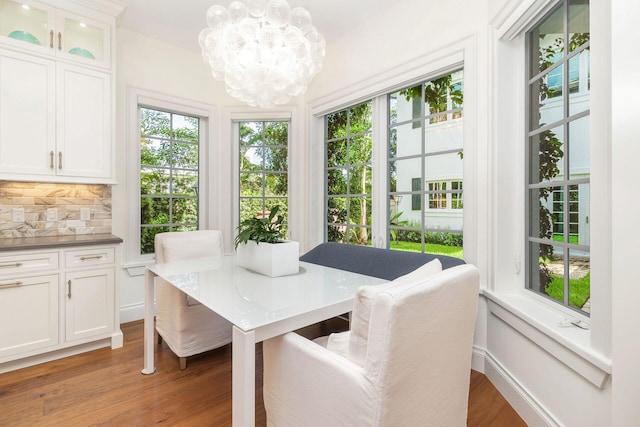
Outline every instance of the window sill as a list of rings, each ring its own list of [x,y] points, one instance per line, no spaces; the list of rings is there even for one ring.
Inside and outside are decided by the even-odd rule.
[[[569,317],[534,299],[523,295],[513,294],[499,294],[483,289],[482,294],[487,298],[490,313],[503,321],[570,368],[598,387],[603,389],[611,372],[611,360],[593,349],[590,344],[591,335],[590,330],[582,329],[576,326],[561,326],[561,323]]]

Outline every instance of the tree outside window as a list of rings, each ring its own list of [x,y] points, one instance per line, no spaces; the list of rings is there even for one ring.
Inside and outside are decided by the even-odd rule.
[[[288,219],[288,143],[289,121],[246,121],[239,123],[240,145],[240,221],[250,218],[267,216],[274,205],[280,205],[279,214]]]
[[[200,120],[195,117],[139,106],[140,135],[140,254],[149,254],[154,252],[154,238],[156,233],[171,231],[185,231],[198,229],[199,209],[198,187],[199,183],[199,134]]]
[[[327,163],[326,169],[327,183],[327,216],[326,229],[328,241],[367,245],[371,244],[372,176],[372,102],[368,102],[327,115],[325,119]]]

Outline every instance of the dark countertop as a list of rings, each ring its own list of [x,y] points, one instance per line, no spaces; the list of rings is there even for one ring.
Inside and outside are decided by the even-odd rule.
[[[105,244],[115,244],[122,243],[123,239],[112,234],[90,234],[85,235],[53,236],[15,238],[0,238],[0,252],[37,249],[58,248],[78,246],[96,245]]]

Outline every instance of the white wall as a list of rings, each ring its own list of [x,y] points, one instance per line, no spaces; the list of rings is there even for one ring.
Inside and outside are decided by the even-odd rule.
[[[638,197],[628,198],[629,194],[637,195],[640,184],[640,176],[637,172],[638,159],[640,159],[640,145],[637,140],[640,133],[640,122],[637,116],[638,108],[633,104],[640,96],[640,56],[634,53],[640,42],[640,37],[635,29],[640,12],[640,3],[634,0],[612,0],[611,5],[611,48],[612,92],[611,181],[611,230],[612,250],[611,254],[612,320],[612,356],[614,363],[612,414],[612,425],[617,426],[637,425],[640,418],[640,406],[637,398],[640,394],[640,366],[637,361],[640,350],[640,334],[637,330],[638,320],[638,302],[640,298],[640,286],[635,262],[640,234],[637,224],[640,205]]]
[[[320,177],[312,157],[319,152],[318,130],[310,113],[318,105],[342,106],[371,97],[403,82],[396,70],[402,69],[409,80],[419,76],[420,70],[411,70],[411,64],[426,62],[446,67],[441,59],[451,53],[452,47],[464,40],[465,92],[465,165],[473,162],[470,175],[465,168],[465,254],[481,269],[483,292],[476,331],[474,369],[484,370],[530,425],[632,426],[640,417],[640,407],[636,401],[640,391],[640,370],[636,361],[640,350],[640,334],[635,333],[635,315],[640,294],[633,265],[634,244],[640,240],[634,224],[638,202],[632,197],[640,186],[638,174],[634,174],[640,147],[633,139],[640,131],[632,103],[640,91],[640,58],[632,53],[639,40],[632,29],[640,12],[634,0],[592,1],[597,19],[592,28],[594,95],[600,102],[592,105],[592,200],[600,200],[608,208],[592,212],[592,222],[600,225],[592,237],[592,283],[600,284],[592,289],[592,332],[560,335],[522,314],[532,302],[527,300],[516,310],[518,289],[523,287],[522,263],[524,228],[524,187],[522,129],[524,125],[523,69],[518,66],[524,61],[516,43],[500,43],[498,31],[514,12],[527,5],[544,3],[536,0],[462,0],[432,3],[422,0],[391,1],[391,8],[328,46],[324,69],[315,79],[304,98],[307,109],[294,131],[304,136],[304,152],[295,158],[307,160],[298,177],[307,190],[299,202],[305,205],[306,230],[299,230],[303,246],[316,238],[312,229],[323,217]],[[198,54],[186,52],[126,31],[118,30],[118,86],[117,117],[118,153],[126,153],[126,87],[134,86],[224,107],[237,104],[223,93],[222,86],[211,78]],[[119,156],[118,185],[114,189],[113,233],[126,235],[126,183],[124,165]],[[121,285],[123,321],[134,319],[123,314],[132,306],[131,313],[142,303],[142,280],[122,274]],[[539,315],[554,320],[562,314],[538,305]],[[605,381],[600,387],[593,383],[598,376]],[[606,58],[611,47],[611,67]],[[612,89],[612,99],[602,99]],[[505,306],[520,314],[515,317]]]
[[[127,195],[128,191],[138,191],[134,184],[127,181],[127,166],[130,138],[128,133],[129,89],[134,88],[210,105],[232,105],[237,103],[227,95],[223,86],[213,79],[208,68],[199,54],[169,45],[127,30],[118,29],[117,35],[116,94],[116,138],[117,184],[113,188],[113,233],[124,238],[122,251],[123,265],[129,265],[137,260],[131,258],[131,250],[135,245],[127,235],[128,229],[128,222],[131,217]],[[143,291],[143,275],[131,276],[135,269],[122,269],[120,277],[121,312],[121,321],[125,322],[142,318],[144,298]],[[209,142],[211,149],[215,149],[216,139]],[[144,269],[138,269],[137,273],[141,273]],[[212,123],[216,128],[218,123]]]
[[[465,128],[474,129],[469,139],[465,133],[465,162],[475,163],[471,177],[465,172],[465,215],[469,211],[476,219],[471,221],[465,216],[465,257],[481,268],[486,295],[500,294],[501,304],[481,302],[476,334],[474,367],[485,371],[530,425],[611,425],[613,382],[608,374],[611,370],[607,341],[600,326],[609,324],[610,309],[598,307],[593,333],[571,330],[559,333],[557,324],[566,314],[524,294],[524,182],[524,59],[522,38],[502,45],[497,31],[514,12],[524,13],[527,7],[545,1],[523,0],[478,2],[469,0],[429,7],[430,2],[405,0],[338,40],[334,40],[326,49],[335,56],[328,57],[323,72],[315,79],[323,84],[310,87],[307,98],[311,105],[340,107],[366,99],[399,83],[392,70],[408,70],[407,63],[427,57],[436,59],[451,45],[464,38],[472,38],[473,51],[465,50],[465,88],[475,92],[476,97],[465,97]],[[596,260],[599,270],[594,276],[605,277],[607,266]],[[596,165],[595,179],[608,179],[600,173],[606,166]],[[312,186],[311,192],[321,202],[320,186]],[[506,307],[519,315],[495,315]],[[477,237],[468,252],[467,237],[471,234]],[[391,77],[386,88],[380,81],[385,75]],[[475,179],[477,187],[470,191],[466,184]],[[597,194],[604,195],[608,190],[596,185]],[[603,243],[602,232],[592,242]],[[601,225],[608,220],[597,213]],[[607,249],[594,249],[595,257]],[[467,204],[467,195],[478,198]],[[322,211],[321,206],[315,206],[312,211]],[[542,321],[526,316],[532,313]],[[513,301],[508,301],[511,294],[517,295]],[[594,160],[606,163],[606,157]],[[321,177],[316,164],[316,177]],[[321,215],[313,218],[321,222]],[[599,23],[607,30],[607,24]]]

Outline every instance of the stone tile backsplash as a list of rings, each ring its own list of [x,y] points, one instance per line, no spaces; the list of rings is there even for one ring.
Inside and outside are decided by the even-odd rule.
[[[0,181],[0,238],[9,238],[111,233],[112,227],[112,206],[111,185],[101,185],[39,183]],[[24,221],[14,222],[14,209],[24,208]],[[81,219],[82,208],[90,210],[90,219]],[[53,221],[48,220],[56,213],[57,220]],[[48,218],[48,209],[54,209],[50,214]]]

